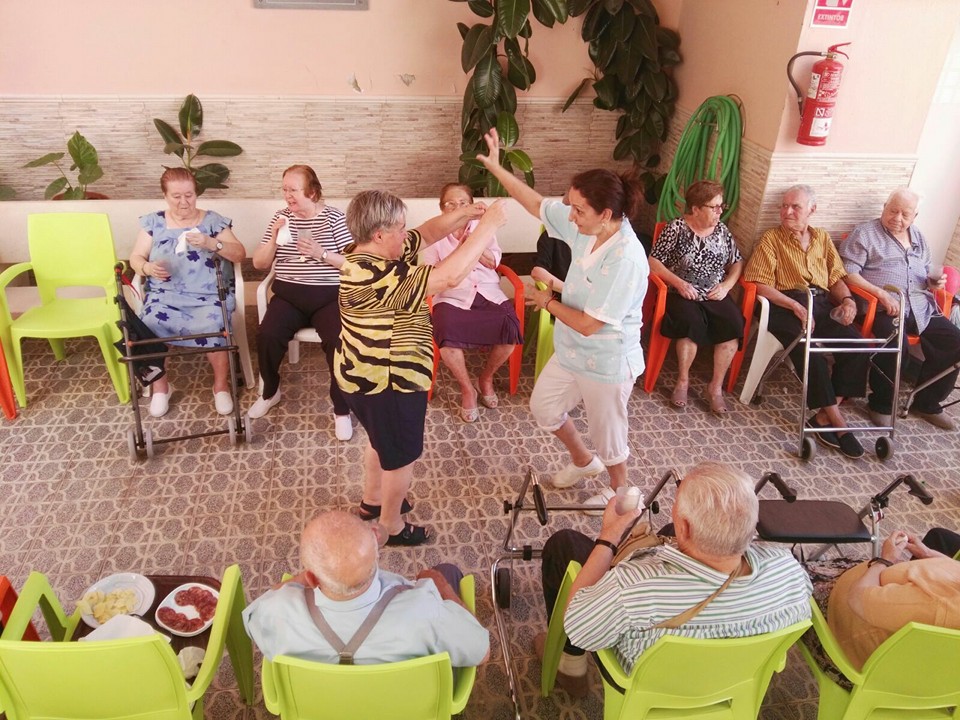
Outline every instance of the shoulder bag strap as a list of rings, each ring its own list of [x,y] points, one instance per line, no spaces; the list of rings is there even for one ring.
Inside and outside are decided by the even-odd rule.
[[[697,615],[709,604],[738,577],[745,574],[745,568],[749,571],[749,564],[745,556],[741,556],[741,560],[737,567],[733,570],[721,586],[701,602],[670,618],[662,621],[651,626],[650,629],[662,628],[667,629],[675,629],[680,627],[691,620]]]
[[[323,616],[315,601],[314,588],[304,587],[304,593],[305,601],[313,621],[323,636],[339,656],[339,665],[352,665],[355,653],[379,620],[389,603],[397,594],[410,588],[404,585],[395,585],[388,589],[379,599],[349,641],[345,643],[333,630]]]

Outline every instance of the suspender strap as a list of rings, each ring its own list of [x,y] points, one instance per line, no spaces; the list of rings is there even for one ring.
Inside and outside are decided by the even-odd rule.
[[[697,615],[711,602],[731,584],[734,579],[748,573],[750,568],[749,564],[745,556],[741,556],[741,561],[718,589],[699,603],[672,617],[651,626],[651,629],[658,628],[674,629],[680,627],[691,620]]]
[[[304,592],[305,601],[313,621],[323,636],[339,656],[339,665],[352,665],[354,656],[357,650],[367,637],[382,615],[390,601],[399,593],[411,588],[404,585],[395,585],[388,589],[379,599],[350,640],[345,643],[333,630],[323,616],[316,604],[313,588],[305,587]]]

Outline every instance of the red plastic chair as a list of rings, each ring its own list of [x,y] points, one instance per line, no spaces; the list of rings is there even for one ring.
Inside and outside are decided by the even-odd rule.
[[[525,303],[523,285],[518,275],[506,265],[501,264],[496,267],[498,274],[508,279],[514,290],[514,308],[519,320],[521,337],[524,337]],[[514,349],[508,361],[509,375],[509,393],[514,396],[517,392],[522,362],[523,345],[517,344]],[[428,400],[431,400],[440,362],[440,351],[434,339],[433,346],[433,381],[428,392]],[[428,302],[432,314],[433,306],[433,300],[430,296]]]
[[[649,342],[644,379],[644,389],[648,394],[653,391],[672,339],[663,336],[660,330],[665,311],[667,287],[664,281],[651,272],[649,279],[648,291],[643,310],[644,325],[649,327]],[[756,289],[754,284],[739,282],[744,291],[744,297],[741,304],[745,319],[744,338],[748,338],[749,334]],[[744,348],[740,348],[734,358],[728,371],[727,391],[732,393],[743,359]],[[653,242],[654,246],[667,222],[658,222],[654,228]]]
[[[5,357],[2,345],[0,345],[0,408],[8,419],[16,419],[17,413],[13,390]]]
[[[6,576],[0,576],[0,630],[4,627],[18,599],[17,593]],[[39,636],[33,624],[29,623],[25,630],[22,639],[30,641],[40,641]]]

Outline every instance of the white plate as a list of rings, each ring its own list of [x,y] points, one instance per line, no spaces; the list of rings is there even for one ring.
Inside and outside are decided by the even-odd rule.
[[[199,617],[199,612],[193,605],[181,606],[175,602],[176,594],[180,591],[195,587],[203,588],[213,594],[214,598],[219,599],[219,592],[212,587],[201,583],[186,583],[176,588],[168,594],[158,606],[155,618],[158,625],[168,631],[178,636],[185,637],[190,637],[200,634],[210,627],[213,621],[212,617],[196,631],[185,632],[174,629],[162,621],[159,615],[161,608],[169,607],[191,619]]]
[[[84,596],[93,591],[98,591],[108,594],[113,591],[130,589],[135,593],[135,605],[130,614],[135,615],[143,615],[151,606],[155,597],[155,589],[153,583],[143,575],[135,573],[117,573],[102,579],[93,585],[84,592]],[[81,616],[85,623],[91,627],[96,628],[100,627],[100,623],[90,614],[85,614]]]

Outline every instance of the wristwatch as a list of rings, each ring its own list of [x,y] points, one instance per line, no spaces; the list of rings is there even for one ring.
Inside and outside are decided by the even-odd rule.
[[[221,241],[217,241],[215,247],[215,251],[219,253],[223,248],[224,246],[222,242]]]
[[[875,564],[882,564],[887,567],[891,567],[894,563],[882,557],[877,556],[871,559],[868,563],[868,567],[871,567]]]
[[[325,262],[328,254],[328,250],[325,249],[321,255],[320,257],[320,261]]]

